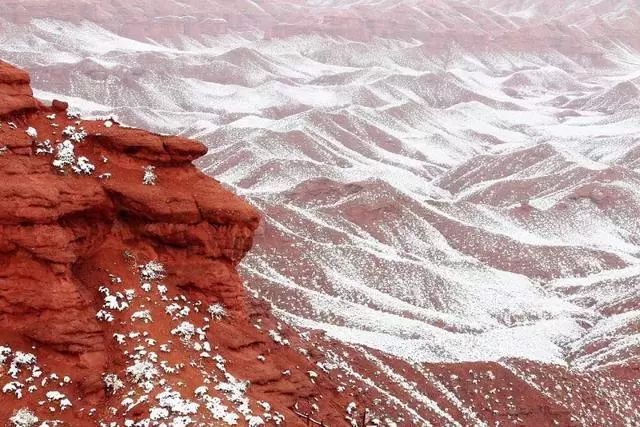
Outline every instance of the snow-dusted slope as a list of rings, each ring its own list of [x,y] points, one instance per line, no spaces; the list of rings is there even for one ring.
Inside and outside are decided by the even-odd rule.
[[[640,349],[638,281],[640,216],[640,73],[640,36],[633,30],[640,21],[637,1],[403,1],[309,1],[239,2],[232,8],[220,2],[138,2],[147,13],[110,3],[101,4],[87,20],[78,20],[75,5],[43,10],[21,1],[1,20],[0,56],[29,69],[41,99],[64,95],[88,115],[117,115],[124,123],[200,138],[211,150],[198,166],[244,196],[263,213],[264,223],[257,244],[242,266],[248,288],[270,300],[280,317],[293,324],[323,330],[342,340],[367,345],[410,360],[437,362],[524,359],[588,369],[637,363]]]

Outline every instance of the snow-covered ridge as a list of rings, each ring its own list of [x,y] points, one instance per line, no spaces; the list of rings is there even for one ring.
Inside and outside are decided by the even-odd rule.
[[[251,17],[242,28],[204,29],[169,34],[149,29],[148,37],[91,20],[36,18],[25,24],[11,18],[0,34],[0,55],[31,70],[37,95],[47,100],[61,93],[88,116],[117,114],[122,121],[159,131],[196,137],[208,143],[211,152],[198,165],[259,207],[266,217],[264,235],[243,265],[247,286],[270,300],[283,317],[301,325],[318,327],[339,338],[376,347],[417,361],[488,360],[516,357],[569,365],[578,359],[581,367],[613,362],[610,357],[588,358],[588,347],[610,323],[598,302],[564,293],[563,280],[589,283],[593,276],[637,266],[640,140],[637,96],[638,42],[610,25],[634,19],[631,2],[589,4],[603,19],[569,2],[506,2],[496,1],[436,2],[306,2],[306,7],[334,11],[335,18],[287,33],[277,32],[291,25],[284,1],[261,5],[245,2]],[[340,29],[344,18],[365,19],[373,6],[398,19],[411,19],[417,33],[378,31],[363,41]],[[452,38],[414,38],[421,31],[441,32],[449,23],[459,32]],[[551,12],[564,27],[540,29],[540,17]],[[553,39],[556,31],[567,31],[567,45],[553,46],[538,39]],[[173,12],[170,3],[158,21],[193,21]],[[491,42],[485,50],[468,35],[476,30]],[[590,41],[606,34],[616,41],[595,45]],[[256,16],[270,16],[261,27]]]

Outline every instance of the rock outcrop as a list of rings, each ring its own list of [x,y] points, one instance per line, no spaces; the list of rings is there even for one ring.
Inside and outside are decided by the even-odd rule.
[[[295,343],[259,304],[249,308],[236,267],[250,247],[260,220],[257,211],[190,164],[207,151],[202,144],[184,138],[157,135],[121,126],[113,120],[85,121],[66,113],[64,102],[45,107],[32,97],[27,74],[3,62],[0,66],[0,295],[0,420],[36,417],[42,422],[59,420],[70,425],[161,425],[263,425],[302,425],[307,422],[294,413],[305,403],[312,417],[335,426],[343,422],[349,397],[338,397],[334,381],[318,370],[310,359],[293,348]]]
[[[0,117],[21,112],[32,111],[38,108],[39,104],[33,97],[30,85],[30,77],[25,71],[17,69],[5,63],[0,62]]]

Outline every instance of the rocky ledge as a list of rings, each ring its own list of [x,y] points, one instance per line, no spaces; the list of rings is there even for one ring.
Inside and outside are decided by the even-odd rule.
[[[16,426],[47,425],[147,426],[152,425],[305,425],[315,419],[330,425],[344,424],[352,397],[338,393],[339,385],[315,365],[298,336],[272,319],[264,305],[249,303],[235,268],[250,247],[260,219],[257,211],[190,164],[207,151],[199,142],[178,137],[158,135],[119,125],[115,120],[85,121],[67,112],[67,104],[57,101],[46,107],[33,98],[27,73],[0,62],[0,317],[0,419]]]

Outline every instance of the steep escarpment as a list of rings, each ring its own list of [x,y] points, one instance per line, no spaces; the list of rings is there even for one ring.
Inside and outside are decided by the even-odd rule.
[[[0,69],[0,384],[0,424],[28,426],[47,422],[51,425],[304,425],[307,417],[336,426],[344,422],[351,396],[337,392],[338,383],[317,367],[297,334],[277,323],[262,305],[247,302],[236,266],[250,248],[260,220],[257,212],[214,180],[200,173],[190,162],[207,152],[203,145],[183,138],[157,135],[121,126],[113,120],[85,121],[69,114],[61,101],[47,108],[32,98],[27,74],[2,62]]]

